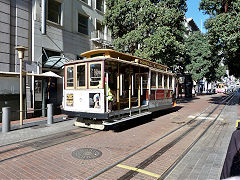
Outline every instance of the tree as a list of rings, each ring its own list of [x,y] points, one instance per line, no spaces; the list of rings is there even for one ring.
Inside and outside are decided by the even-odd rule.
[[[111,31],[113,39],[113,43],[116,50],[138,56],[144,58],[170,66],[176,65],[178,59],[185,55],[184,40],[184,35],[185,29],[183,24],[184,14],[186,11],[186,0],[167,0],[163,1],[159,0],[129,0],[106,0],[107,10],[105,16],[105,23]]]
[[[224,68],[221,64],[217,61],[218,57],[216,53],[215,54],[211,51],[211,47],[208,41],[208,39],[207,35],[205,35],[199,32],[195,32],[186,39],[185,45],[187,48],[187,63],[186,68],[188,71],[192,76],[193,80],[194,80],[199,83],[201,79],[206,78],[208,82],[219,80],[225,73]]]
[[[239,60],[240,54],[240,0],[202,0],[200,4],[200,9],[212,17],[206,21],[205,26],[208,31],[209,43],[211,44],[213,52],[217,52],[221,56],[225,63],[228,67],[231,74],[240,77],[240,70],[239,72],[240,66]]]

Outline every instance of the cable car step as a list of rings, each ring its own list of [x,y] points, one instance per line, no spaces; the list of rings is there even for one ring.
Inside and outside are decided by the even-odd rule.
[[[110,121],[112,122],[105,121],[104,120],[103,125],[108,126],[109,126],[119,123],[123,122],[137,118],[145,116],[152,114],[152,112],[146,112],[138,114],[132,116],[126,117],[118,120]]]

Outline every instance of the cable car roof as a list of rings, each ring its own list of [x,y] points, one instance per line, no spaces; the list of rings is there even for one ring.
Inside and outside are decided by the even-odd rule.
[[[110,49],[96,49],[98,50],[93,50],[82,53],[81,56],[87,58],[87,59],[101,56],[106,57],[110,57],[124,60],[129,61],[135,62],[141,64],[151,67],[159,69],[166,71],[167,71],[168,67],[164,65],[144,59],[130,55],[126,54]]]

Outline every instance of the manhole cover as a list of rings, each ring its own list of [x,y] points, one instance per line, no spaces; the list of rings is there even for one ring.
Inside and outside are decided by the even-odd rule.
[[[102,152],[96,149],[90,148],[80,148],[82,149],[78,149],[72,152],[72,156],[75,158],[86,160],[93,159],[100,157],[102,154]]]

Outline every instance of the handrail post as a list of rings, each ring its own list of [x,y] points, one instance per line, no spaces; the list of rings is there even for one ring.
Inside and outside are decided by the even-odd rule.
[[[47,124],[53,124],[53,104],[47,104]]]
[[[11,111],[10,113],[11,108],[9,107],[3,107],[2,110],[2,133],[5,133],[10,131],[10,121]]]

